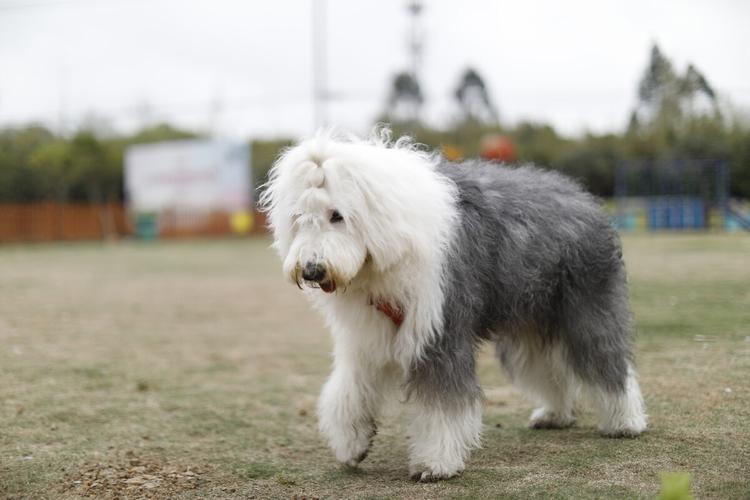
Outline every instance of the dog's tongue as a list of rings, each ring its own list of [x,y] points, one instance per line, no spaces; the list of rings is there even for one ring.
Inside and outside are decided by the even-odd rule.
[[[331,281],[329,282],[325,282],[320,284],[320,288],[325,292],[327,293],[331,293],[335,291],[336,287],[335,282]]]

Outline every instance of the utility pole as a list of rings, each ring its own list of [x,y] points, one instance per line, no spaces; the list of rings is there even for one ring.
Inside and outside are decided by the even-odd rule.
[[[420,16],[423,10],[423,5],[421,1],[417,0],[412,0],[407,5],[407,9],[411,18],[410,27],[408,38],[408,46],[410,58],[410,71],[413,78],[418,82],[419,71],[424,47],[422,30],[420,24]]]
[[[410,25],[407,42],[409,55],[409,71],[413,82],[418,85],[420,81],[419,76],[424,48],[423,31],[420,22],[420,17],[423,11],[423,3],[419,0],[410,0],[407,4],[407,10],[410,16]],[[415,102],[413,107],[411,120],[414,124],[419,121],[420,115],[421,102]]]
[[[311,0],[312,16],[312,21],[313,77],[313,123],[314,131],[326,125],[328,121],[326,105],[328,100],[326,54],[327,50],[326,37],[326,0]]]

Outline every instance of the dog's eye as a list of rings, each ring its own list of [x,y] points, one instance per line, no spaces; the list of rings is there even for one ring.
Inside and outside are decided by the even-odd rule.
[[[341,215],[337,210],[333,210],[329,219],[330,223],[336,223],[341,222],[343,221],[343,217]]]

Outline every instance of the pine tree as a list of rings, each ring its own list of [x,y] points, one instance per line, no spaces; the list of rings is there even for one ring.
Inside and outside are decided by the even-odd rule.
[[[394,77],[387,103],[386,118],[388,121],[400,123],[419,123],[421,107],[424,101],[424,97],[422,93],[421,87],[414,75],[408,72],[400,72]]]
[[[465,122],[474,122],[487,125],[496,125],[498,122],[498,114],[490,96],[484,81],[477,71],[472,68],[468,68],[463,74],[454,92],[454,98],[456,99],[460,112],[460,121]]]
[[[658,46],[655,43],[652,48],[649,63],[642,77],[638,87],[638,96],[641,105],[654,109],[658,109],[664,102],[667,99],[674,95],[677,89],[677,77],[673,69],[672,63],[664,56]]]

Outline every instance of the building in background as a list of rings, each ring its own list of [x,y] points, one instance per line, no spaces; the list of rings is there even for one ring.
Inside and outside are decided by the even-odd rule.
[[[244,143],[209,140],[186,140],[145,144],[132,146],[126,151],[124,172],[126,205],[133,221],[136,233],[140,238],[149,239],[159,236],[192,236],[199,235],[242,234],[250,232],[253,226],[253,209],[254,205],[249,145]]]

